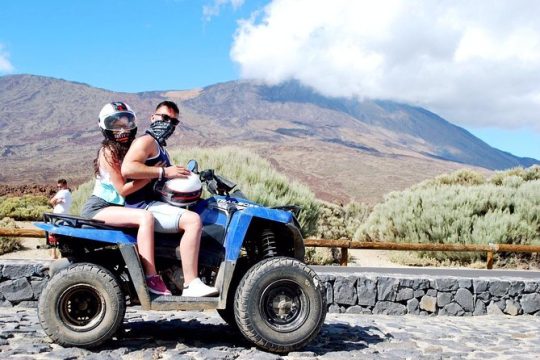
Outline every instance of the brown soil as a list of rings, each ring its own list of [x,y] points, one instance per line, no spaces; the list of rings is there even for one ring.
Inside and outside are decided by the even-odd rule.
[[[6,195],[11,196],[34,195],[42,195],[48,197],[52,196],[57,192],[56,184],[50,185],[29,184],[13,185],[0,184],[0,196],[4,196]]]

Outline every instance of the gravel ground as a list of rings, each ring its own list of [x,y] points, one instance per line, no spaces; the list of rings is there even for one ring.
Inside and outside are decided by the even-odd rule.
[[[523,316],[519,317],[438,317],[329,314],[319,336],[302,350],[284,355],[271,354],[255,348],[221,320],[215,311],[197,312],[165,312],[145,311],[129,308],[120,336],[92,351],[76,348],[64,348],[50,342],[39,325],[35,309],[21,308],[0,308],[0,359],[227,359],[349,359],[353,358],[370,359],[536,359],[540,356],[540,317]]]

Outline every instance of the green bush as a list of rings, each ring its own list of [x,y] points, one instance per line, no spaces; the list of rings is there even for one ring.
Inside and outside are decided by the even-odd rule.
[[[290,205],[299,205],[301,209],[298,219],[305,235],[312,235],[316,229],[319,206],[314,195],[308,187],[288,178],[274,170],[268,161],[253,153],[241,148],[231,147],[205,149],[195,148],[172,151],[171,154],[174,164],[184,165],[191,159],[196,159],[201,170],[210,168],[215,170],[217,174],[221,175],[238,184],[237,186],[250,200],[267,206]]]
[[[8,196],[0,197],[0,218],[9,217],[19,221],[38,220],[42,219],[43,212],[44,213],[52,210],[48,204],[48,199],[44,196],[28,195],[24,195],[20,197],[14,197]]]
[[[10,237],[0,237],[0,255],[11,252],[17,250],[21,248],[21,242],[20,238]],[[0,227],[16,229],[20,227],[16,225],[14,220],[8,217],[4,217],[4,218],[0,220]]]
[[[93,189],[95,181],[96,180],[92,179],[78,186],[72,193],[72,205],[70,210],[70,214],[79,216],[81,212],[83,206],[87,199],[91,196]]]
[[[319,212],[316,231],[314,232],[313,237],[323,239],[335,240],[344,239],[352,239],[356,231],[366,220],[371,210],[369,206],[365,204],[356,203],[352,202],[345,206],[340,206],[326,202],[320,202],[319,208]]]
[[[391,193],[386,196],[384,202],[375,206],[366,223],[360,226],[353,239],[363,241],[415,242],[426,243],[459,243],[482,244],[495,243],[518,244],[531,244],[540,241],[540,179],[538,179],[538,166],[527,169],[514,169],[496,174],[492,179],[482,180],[472,171],[454,173],[424,182],[405,191]],[[439,253],[436,258],[465,261],[473,261],[482,258],[485,254],[475,253]]]

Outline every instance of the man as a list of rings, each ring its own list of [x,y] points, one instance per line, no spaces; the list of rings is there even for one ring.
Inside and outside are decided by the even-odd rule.
[[[167,139],[171,136],[179,122],[179,110],[176,104],[170,101],[164,101],[157,105],[154,113],[151,117],[151,125],[144,135],[134,140],[122,163],[122,174],[125,178],[134,179],[155,179],[143,188],[126,197],[126,207],[144,208],[153,213],[155,220],[155,232],[174,233],[184,232],[180,244],[180,252],[184,277],[184,289],[181,296],[199,297],[217,295],[217,289],[206,285],[197,277],[198,256],[202,231],[202,221],[197,213],[159,201],[153,190],[155,180],[178,178],[186,178],[191,174],[185,167],[172,165],[168,154],[164,148]]]
[[[54,207],[53,209],[53,213],[60,214],[65,214],[69,213],[72,201],[71,193],[67,185],[67,181],[64,179],[59,179],[57,183],[57,187],[58,191],[50,200],[50,204]]]

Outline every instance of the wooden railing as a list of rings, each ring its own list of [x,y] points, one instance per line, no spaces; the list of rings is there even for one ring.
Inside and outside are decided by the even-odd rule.
[[[340,265],[347,266],[348,260],[348,249],[360,249],[410,251],[438,251],[469,252],[487,252],[487,269],[492,269],[493,265],[493,254],[501,252],[540,253],[540,246],[536,245],[491,244],[484,245],[480,244],[442,244],[420,243],[402,243],[380,242],[360,242],[348,240],[304,239],[305,246],[314,247],[341,248],[341,254]],[[0,236],[9,237],[22,237],[39,238],[45,236],[45,232],[41,230],[0,228]]]
[[[320,247],[341,248],[341,255],[340,264],[347,267],[348,255],[348,249],[367,249],[388,250],[411,251],[442,251],[465,252],[487,252],[487,260],[486,269],[492,269],[493,265],[493,257],[494,253],[503,252],[511,252],[536,253],[540,252],[540,246],[528,245],[496,244],[489,244],[485,245],[477,244],[443,244],[421,243],[402,243],[380,242],[359,242],[347,240],[305,239],[305,246]]]

